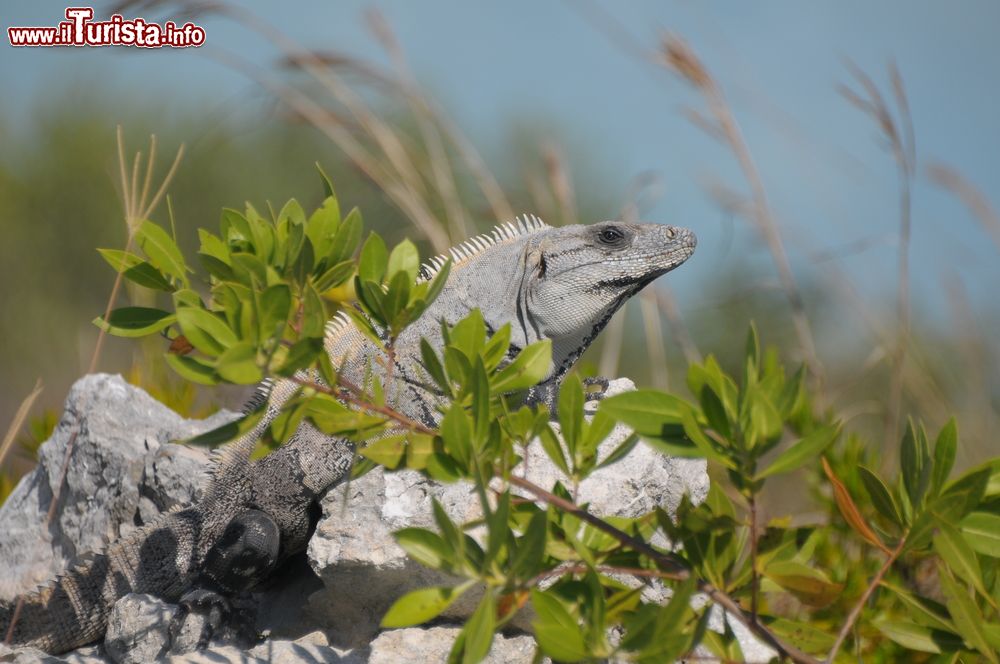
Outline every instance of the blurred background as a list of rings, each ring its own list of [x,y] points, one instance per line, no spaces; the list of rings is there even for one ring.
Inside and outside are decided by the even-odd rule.
[[[129,165],[140,150],[144,170],[152,133],[158,137],[154,185],[163,179],[181,143],[186,151],[168,190],[179,243],[193,253],[199,227],[216,229],[222,207],[279,205],[294,196],[308,209],[323,197],[316,161],[331,175],[344,209],[358,205],[368,225],[393,241],[411,236],[427,255],[519,213],[536,213],[553,224],[636,218],[691,227],[700,238],[696,255],[622,312],[581,369],[685,393],[685,364],[711,353],[732,370],[751,319],[789,365],[808,364],[821,408],[834,410],[876,447],[896,438],[900,422],[912,414],[935,431],[954,413],[962,434],[958,463],[962,468],[996,453],[1000,387],[1000,219],[1000,133],[997,128],[1000,5],[990,1],[756,2],[512,0],[504,3],[314,1],[283,4],[254,0],[242,2],[132,2],[96,6],[97,15],[196,22],[207,30],[206,45],[192,49],[0,47],[0,420],[5,428],[38,378],[44,385],[6,472],[7,483],[30,463],[31,439],[44,436],[70,385],[89,368],[98,332],[90,321],[105,309],[115,275],[94,248],[124,246],[126,238],[115,130],[122,125]],[[164,350],[109,338],[97,365],[150,387],[165,379],[138,359]],[[67,5],[47,0],[6,0],[0,13],[3,26],[56,26]],[[176,388],[161,395],[189,415],[240,404],[240,394],[196,394]],[[161,203],[150,216],[168,225],[167,205]]]

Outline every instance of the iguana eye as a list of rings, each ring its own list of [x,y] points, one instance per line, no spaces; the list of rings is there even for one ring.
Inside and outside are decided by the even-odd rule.
[[[619,229],[613,226],[609,226],[599,231],[598,237],[601,242],[606,244],[613,245],[618,243],[624,239],[624,233]]]

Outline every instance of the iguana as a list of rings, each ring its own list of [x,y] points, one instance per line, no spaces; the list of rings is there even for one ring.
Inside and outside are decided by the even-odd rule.
[[[286,444],[259,460],[250,461],[255,442],[300,385],[286,378],[262,387],[247,408],[265,407],[265,415],[253,430],[220,449],[199,503],[168,513],[110,546],[104,553],[85,556],[49,586],[25,597],[18,618],[10,631],[14,602],[0,607],[0,641],[6,634],[10,645],[31,645],[54,654],[102,639],[114,601],[130,592],[147,593],[190,607],[207,597],[231,596],[254,586],[284,559],[306,547],[320,496],[347,474],[354,455],[350,443],[324,435],[306,419]],[[435,349],[442,346],[441,321],[454,324],[478,307],[490,331],[510,323],[512,353],[542,338],[551,340],[553,360],[549,376],[529,397],[551,403],[562,378],[621,306],[654,279],[683,263],[693,252],[697,241],[691,231],[673,226],[614,222],[552,228],[530,215],[469,240],[421,267],[420,279],[431,279],[450,257],[450,274],[437,300],[395,340],[394,364],[389,374],[385,355],[342,313],[329,322],[324,346],[341,377],[363,385],[366,372],[382,366],[392,383],[384,386],[389,405],[411,418],[434,427],[439,417],[437,398],[427,387],[421,362],[420,339],[425,337]]]

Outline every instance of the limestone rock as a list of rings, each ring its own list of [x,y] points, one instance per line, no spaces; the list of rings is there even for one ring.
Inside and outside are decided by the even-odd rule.
[[[0,560],[5,564],[0,577],[0,600],[29,590],[59,574],[73,557],[88,551],[103,549],[106,541],[117,539],[161,511],[193,500],[207,456],[203,450],[170,444],[219,426],[236,415],[223,411],[205,420],[186,420],[118,376],[97,373],[78,380],[68,394],[62,416],[51,438],[40,447],[38,467],[22,479],[0,509]],[[66,447],[71,439],[74,446],[55,521],[49,529],[44,522],[64,463]]]

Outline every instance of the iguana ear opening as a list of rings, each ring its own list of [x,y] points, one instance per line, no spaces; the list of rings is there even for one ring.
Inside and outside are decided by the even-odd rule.
[[[536,246],[533,247],[529,245],[526,249],[525,256],[525,267],[526,265],[525,275],[530,276],[536,279],[541,279],[546,276],[547,268],[547,264],[544,252],[540,247]]]

